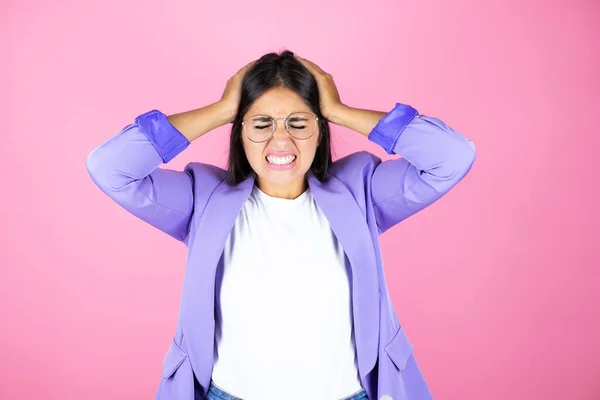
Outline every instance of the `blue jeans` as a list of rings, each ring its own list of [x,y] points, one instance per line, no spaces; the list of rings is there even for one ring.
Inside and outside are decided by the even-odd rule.
[[[205,400],[244,400],[234,396],[224,391],[220,388],[216,386],[212,380]],[[367,394],[365,390],[361,389],[360,391],[348,397],[339,400],[368,400]]]

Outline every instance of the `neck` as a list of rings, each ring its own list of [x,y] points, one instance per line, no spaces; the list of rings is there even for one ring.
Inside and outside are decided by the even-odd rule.
[[[263,181],[259,178],[257,181],[257,185],[260,190],[266,194],[272,197],[288,199],[294,199],[298,197],[305,192],[308,187],[308,183],[306,177],[304,177],[298,181],[288,185],[284,186],[275,185],[271,183]]]

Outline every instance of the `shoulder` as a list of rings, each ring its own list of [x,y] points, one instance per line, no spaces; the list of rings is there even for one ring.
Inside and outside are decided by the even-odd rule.
[[[368,196],[371,189],[371,180],[376,167],[382,161],[379,157],[367,151],[359,151],[345,156],[332,163],[328,172],[329,177],[337,180],[343,184],[352,194],[356,201],[363,203]]]
[[[185,167],[184,171],[189,174],[192,179],[196,201],[197,202],[213,192],[213,190],[227,178],[227,171],[222,168],[211,164],[199,162],[190,162]]]
[[[227,171],[217,166],[211,164],[198,162],[191,162],[186,165],[185,170],[187,173],[192,174],[196,181],[201,181],[204,183],[210,183],[211,181],[215,181],[219,183],[227,177]]]
[[[350,181],[363,180],[363,181],[371,176],[375,168],[381,161],[381,159],[372,153],[365,151],[359,151],[345,156],[332,163],[329,172],[330,174],[347,183]]]

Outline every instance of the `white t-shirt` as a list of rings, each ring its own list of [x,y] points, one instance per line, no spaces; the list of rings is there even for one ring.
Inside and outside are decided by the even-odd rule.
[[[255,185],[249,198],[242,208],[225,245],[222,262],[222,270],[217,272],[215,311],[216,322],[214,364],[212,379],[217,386],[232,395],[247,400],[295,399],[334,400],[341,399],[361,390],[356,358],[350,290],[351,273],[346,266],[344,252],[313,198],[309,188],[295,200],[270,197]]]

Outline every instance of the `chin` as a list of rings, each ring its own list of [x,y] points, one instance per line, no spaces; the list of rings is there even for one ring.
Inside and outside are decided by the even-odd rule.
[[[289,170],[272,170],[265,166],[264,168],[261,168],[262,173],[260,174],[260,178],[272,184],[280,186],[285,186],[293,183],[304,177],[307,171],[302,172],[296,168]]]
[[[267,173],[261,178],[274,185],[280,186],[284,186],[289,185],[295,182],[302,176],[295,173],[286,173],[285,171],[281,172],[282,171],[277,171],[277,173],[273,173],[273,171],[267,171]]]

